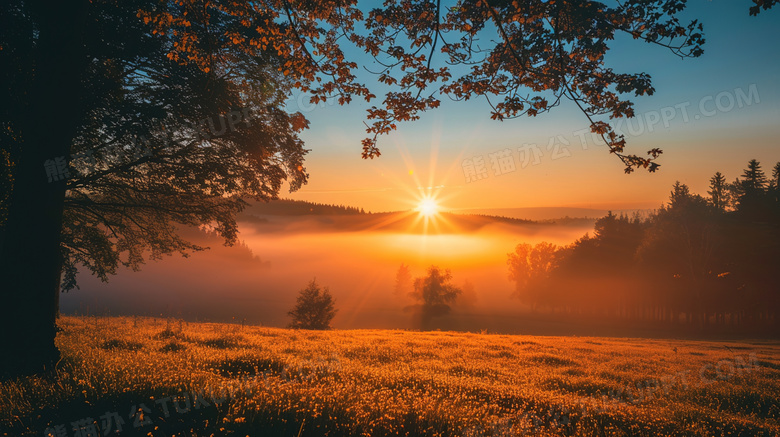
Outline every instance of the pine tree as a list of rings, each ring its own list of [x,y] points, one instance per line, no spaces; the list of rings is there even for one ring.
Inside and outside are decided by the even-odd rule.
[[[712,204],[719,210],[724,210],[728,204],[729,200],[728,197],[728,184],[725,177],[720,172],[716,172],[714,176],[710,180],[710,189],[708,192]]]
[[[769,185],[769,190],[771,197],[775,204],[776,209],[780,208],[780,161],[773,167],[772,178]]]
[[[669,206],[672,208],[688,201],[691,197],[690,189],[687,185],[680,182],[681,181],[676,181],[670,194],[670,201]]]
[[[754,220],[762,221],[767,219],[771,209],[770,204],[771,199],[769,190],[767,189],[768,183],[767,177],[762,169],[760,163],[755,159],[748,161],[748,166],[744,171],[738,187],[739,191],[738,196],[735,200],[736,206],[736,210],[741,214]]]
[[[761,192],[766,188],[767,183],[767,179],[765,174],[761,168],[760,163],[755,159],[751,159],[748,164],[748,168],[744,170],[742,184],[745,190],[745,194],[753,194]]]

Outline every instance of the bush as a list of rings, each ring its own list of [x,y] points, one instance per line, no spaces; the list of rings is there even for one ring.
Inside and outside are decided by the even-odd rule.
[[[306,329],[319,330],[330,329],[330,324],[337,310],[335,308],[335,302],[329,291],[328,287],[321,288],[317,285],[316,280],[312,280],[307,287],[300,291],[295,307],[288,313],[293,319],[289,326],[298,329]]]

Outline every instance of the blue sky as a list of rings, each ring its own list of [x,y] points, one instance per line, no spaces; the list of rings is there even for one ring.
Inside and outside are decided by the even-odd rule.
[[[694,191],[704,194],[711,174],[720,170],[730,181],[739,175],[749,159],[757,157],[768,171],[780,158],[780,12],[777,8],[753,17],[748,16],[749,0],[729,1],[691,0],[684,16],[700,18],[705,27],[705,55],[694,59],[680,59],[667,50],[627,38],[614,40],[606,62],[617,71],[646,72],[652,76],[656,94],[634,99],[637,119],[619,125],[626,134],[629,150],[639,154],[656,146],[664,149],[659,173],[624,175],[620,162],[594,143],[586,132],[587,120],[570,104],[564,104],[550,113],[537,117],[498,122],[489,119],[489,108],[484,100],[457,102],[444,101],[442,107],[428,113],[415,122],[401,124],[396,132],[380,139],[381,158],[370,161],[360,159],[360,140],[365,136],[364,110],[371,105],[360,102],[344,107],[333,105],[313,107],[303,99],[291,98],[290,108],[299,107],[311,121],[311,128],[302,135],[310,151],[306,166],[312,178],[306,187],[288,197],[319,202],[346,204],[378,211],[412,208],[422,195],[435,194],[444,208],[478,208],[562,206],[625,208],[659,206],[666,198],[675,179],[689,184]],[[490,172],[487,178],[467,182],[463,166],[465,160],[481,156]],[[512,151],[517,170],[510,172],[492,171],[490,155],[508,148]],[[529,159],[523,167],[520,147],[537,145],[544,154],[537,160]]]

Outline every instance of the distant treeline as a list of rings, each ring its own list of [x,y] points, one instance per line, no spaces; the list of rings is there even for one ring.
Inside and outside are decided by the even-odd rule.
[[[363,208],[340,205],[327,204],[287,199],[279,199],[264,203],[258,203],[249,208],[247,212],[256,214],[275,215],[349,215],[366,214]]]
[[[617,319],[710,329],[732,330],[766,329],[777,325],[780,297],[780,163],[774,166],[771,179],[767,178],[758,161],[752,159],[742,176],[730,184],[719,171],[712,177],[707,197],[691,193],[688,186],[679,182],[674,184],[668,203],[648,217],[609,214],[596,222],[593,235],[586,235],[569,246],[560,247],[547,243],[518,245],[514,253],[509,254],[510,276],[516,284],[515,296],[541,312]]]
[[[515,225],[523,225],[538,224],[541,222],[532,220],[516,218],[512,217],[491,215],[485,214],[470,214],[448,213],[441,213],[441,215],[449,217],[472,217],[476,218],[490,221],[494,222],[505,223]],[[550,223],[555,223],[555,221],[550,221]]]

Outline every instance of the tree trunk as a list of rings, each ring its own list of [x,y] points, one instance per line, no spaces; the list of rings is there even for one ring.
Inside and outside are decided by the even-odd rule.
[[[79,103],[82,89],[81,76],[87,64],[81,35],[88,1],[75,2],[28,2],[31,14],[38,25],[39,33],[34,54],[35,63],[27,107],[18,109],[24,112],[20,149],[15,156],[14,179],[9,211],[0,249],[0,275],[2,279],[0,321],[0,348],[6,358],[0,361],[0,377],[41,372],[58,361],[59,352],[54,344],[62,263],[60,247],[65,191],[65,180],[49,182],[43,162],[59,157],[69,158],[70,149],[82,113]]]

